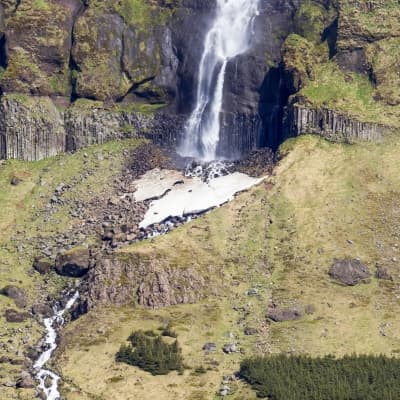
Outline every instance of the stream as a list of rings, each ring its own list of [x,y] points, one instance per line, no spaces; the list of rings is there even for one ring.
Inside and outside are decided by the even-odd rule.
[[[79,297],[79,293],[77,290],[68,301],[64,308],[59,310],[57,306],[54,307],[54,314],[52,317],[44,319],[44,324],[47,332],[45,339],[46,350],[42,352],[34,365],[34,368],[36,372],[36,379],[40,382],[37,388],[45,394],[47,400],[56,400],[60,399],[60,394],[58,388],[59,376],[50,370],[44,368],[46,364],[50,359],[54,351],[57,347],[56,340],[57,342],[57,329],[64,324],[64,320],[63,316],[65,312],[71,308]],[[50,380],[50,385],[48,384]]]

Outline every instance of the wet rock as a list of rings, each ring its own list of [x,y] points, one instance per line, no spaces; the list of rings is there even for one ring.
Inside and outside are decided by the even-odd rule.
[[[19,323],[24,322],[30,317],[30,314],[26,312],[21,312],[21,313],[15,310],[11,309],[7,309],[4,314],[7,322],[15,323]]]
[[[293,321],[301,318],[303,314],[301,310],[297,307],[290,307],[282,308],[278,306],[273,306],[268,309],[267,314],[267,318],[275,322]]]
[[[378,279],[383,280],[387,280],[392,281],[393,279],[392,275],[390,273],[388,268],[383,266],[377,266],[376,272],[375,273],[375,277]]]
[[[51,272],[54,267],[54,264],[49,258],[37,257],[34,260],[33,264],[33,268],[38,272],[41,274],[46,274],[50,272]]]
[[[20,308],[22,308],[26,307],[27,303],[26,294],[24,290],[16,286],[10,285],[7,286],[0,290],[0,294],[4,295],[14,300],[16,306]]]
[[[343,260],[335,260],[329,271],[329,275],[334,279],[344,284],[349,286],[353,286],[364,280],[368,279],[371,275],[368,267],[363,264],[359,260],[355,259],[345,259]]]
[[[78,247],[57,254],[55,266],[57,273],[63,276],[74,277],[81,277],[85,275],[89,269],[90,255],[89,249],[82,247]]]

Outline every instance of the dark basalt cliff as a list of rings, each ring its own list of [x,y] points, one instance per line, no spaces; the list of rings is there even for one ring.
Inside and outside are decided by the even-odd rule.
[[[34,160],[115,138],[145,135],[159,142],[173,143],[179,139],[185,119],[193,107],[199,62],[203,49],[204,36],[215,10],[215,0],[122,0],[118,2],[89,0],[1,0],[0,5],[0,65],[1,69],[0,158],[16,158]],[[370,139],[383,133],[381,126],[388,121],[376,121],[361,113],[345,112],[329,99],[321,103],[312,91],[306,92],[309,84],[318,84],[318,66],[333,62],[341,68],[347,83],[354,74],[366,76],[374,89],[374,100],[394,109],[400,104],[400,94],[393,83],[399,83],[398,48],[400,33],[396,23],[400,10],[394,1],[371,1],[367,3],[349,0],[260,0],[260,13],[255,22],[255,41],[250,51],[232,60],[227,68],[220,147],[231,154],[239,154],[261,146],[276,147],[285,137],[306,132],[299,124],[297,104],[316,118],[308,127],[310,132],[326,135],[324,110],[332,110],[346,118],[346,136]],[[334,123],[328,136],[341,136]]]

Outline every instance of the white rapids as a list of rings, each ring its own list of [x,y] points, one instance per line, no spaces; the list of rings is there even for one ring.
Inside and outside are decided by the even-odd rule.
[[[38,389],[41,389],[45,395],[47,400],[60,400],[60,394],[58,388],[58,384],[60,377],[52,371],[43,368],[49,360],[57,346],[56,342],[57,336],[56,325],[61,326],[64,324],[64,320],[63,316],[66,311],[70,309],[79,297],[79,293],[77,290],[69,300],[64,308],[60,310],[54,309],[54,314],[52,317],[44,319],[44,323],[47,333],[45,339],[46,349],[40,356],[33,366],[36,372],[36,377],[39,382]],[[46,381],[50,380],[50,385],[48,386]]]
[[[253,22],[259,12],[258,7],[259,0],[217,0],[217,9],[215,18],[205,38],[204,49],[199,68],[196,105],[186,125],[184,139],[178,151],[183,157],[192,157],[206,161],[216,160],[220,131],[220,115],[222,110],[225,73],[229,61],[235,57],[246,52],[250,47],[254,35]]]

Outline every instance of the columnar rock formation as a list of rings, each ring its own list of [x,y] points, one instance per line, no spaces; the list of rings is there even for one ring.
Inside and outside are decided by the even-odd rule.
[[[288,107],[285,122],[286,131],[285,132],[287,137],[298,136],[304,134],[317,134],[334,141],[350,143],[358,140],[373,141],[378,141],[382,140],[384,134],[389,131],[388,127],[372,123],[362,122],[328,109],[318,108],[310,108],[299,104],[295,104]]]

